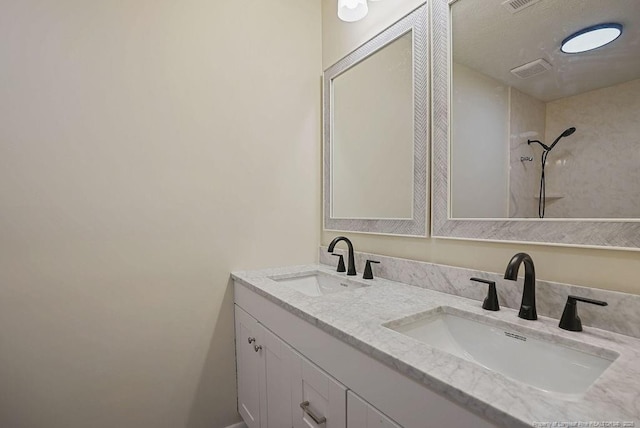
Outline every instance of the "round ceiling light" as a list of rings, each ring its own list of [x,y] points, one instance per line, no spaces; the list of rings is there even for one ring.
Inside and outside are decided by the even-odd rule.
[[[338,16],[342,21],[351,22],[357,21],[365,17],[368,13],[368,9],[367,0],[338,0]]]
[[[563,40],[561,47],[562,52],[571,54],[584,52],[599,48],[612,42],[621,35],[623,27],[621,24],[613,23],[609,23],[591,26],[581,30],[571,35]]]

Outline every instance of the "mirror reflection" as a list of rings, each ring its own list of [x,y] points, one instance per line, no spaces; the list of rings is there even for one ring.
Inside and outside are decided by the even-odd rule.
[[[336,77],[332,79],[333,129],[331,169],[332,201],[332,218],[383,219],[411,219],[413,203],[413,157],[414,137],[412,35],[410,31],[382,48]]]
[[[638,219],[640,214],[640,2],[636,0],[576,0],[568,1],[538,0],[506,2],[502,0],[459,0],[451,5],[452,38],[450,182],[451,218],[556,218]],[[599,47],[587,46],[583,36],[591,28],[603,34],[590,33],[587,38],[598,39],[603,35],[609,35],[609,43]]]

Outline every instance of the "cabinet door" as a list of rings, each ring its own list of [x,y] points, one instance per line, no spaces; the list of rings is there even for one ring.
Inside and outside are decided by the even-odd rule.
[[[305,358],[294,352],[294,361],[292,365],[292,409],[294,428],[346,428],[346,388],[326,373]]]
[[[264,326],[260,325],[262,348],[260,352],[264,361],[264,370],[261,379],[261,395],[260,399],[261,409],[261,428],[292,428],[292,411],[291,402],[292,398],[291,367],[293,356],[293,350]]]
[[[347,428],[399,428],[401,427],[351,391],[347,391]]]
[[[235,310],[236,352],[238,399],[238,411],[249,428],[260,428],[260,400],[261,378],[264,369],[260,367],[263,363],[258,347],[260,340],[259,335],[258,322],[251,316],[236,305]]]

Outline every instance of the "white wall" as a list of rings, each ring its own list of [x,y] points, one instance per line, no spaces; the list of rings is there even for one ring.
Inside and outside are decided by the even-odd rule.
[[[365,19],[354,23],[345,23],[337,18],[337,1],[322,0],[322,48],[323,52],[322,57],[323,69],[326,69],[337,62],[346,55],[395,22],[422,4],[425,0],[400,0],[373,2],[369,2],[369,12]]]
[[[357,250],[388,255],[502,273],[512,255],[520,251],[528,252],[535,259],[537,276],[542,279],[579,284],[593,287],[623,291],[640,294],[640,252],[587,249],[505,243],[495,243],[400,237],[344,233],[352,239]],[[413,0],[384,1],[370,4],[370,13],[364,20],[354,23],[343,23],[337,19],[334,0],[322,0],[323,27],[323,65],[325,69],[368,39],[416,7],[421,2]],[[322,243],[326,245],[337,233],[322,231]]]
[[[454,63],[452,74],[451,107],[451,203],[451,214],[453,218],[501,218],[508,217],[509,157],[509,87],[489,77],[458,63]]]
[[[231,270],[316,261],[320,219],[320,128],[321,15],[320,2],[292,0],[259,1],[145,0],[118,2],[103,0],[6,0],[0,3],[0,272],[0,426],[13,428],[224,427],[240,420],[236,411]]]

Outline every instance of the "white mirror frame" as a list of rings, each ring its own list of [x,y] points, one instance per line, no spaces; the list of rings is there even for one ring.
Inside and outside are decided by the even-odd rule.
[[[590,247],[603,247],[630,250],[640,250],[640,220],[632,219],[615,219],[611,220],[591,219],[454,219],[450,218],[450,185],[449,181],[450,153],[450,116],[449,112],[450,92],[451,36],[450,5],[457,0],[433,0],[431,13],[432,61],[432,136],[433,140],[432,157],[432,236],[441,238],[492,241],[500,242],[505,241],[551,245]]]
[[[428,19],[427,6],[423,5],[404,17],[326,70],[323,79],[323,161],[323,213],[325,230],[416,236],[427,236],[427,179],[428,175],[427,150],[427,140],[429,133],[429,107],[428,103],[429,83],[428,67],[429,49]],[[331,217],[332,186],[331,173],[332,139],[332,80],[347,70],[382,48],[405,34],[412,30],[413,44],[414,142],[413,162],[414,174],[412,218],[408,219],[344,219]]]

